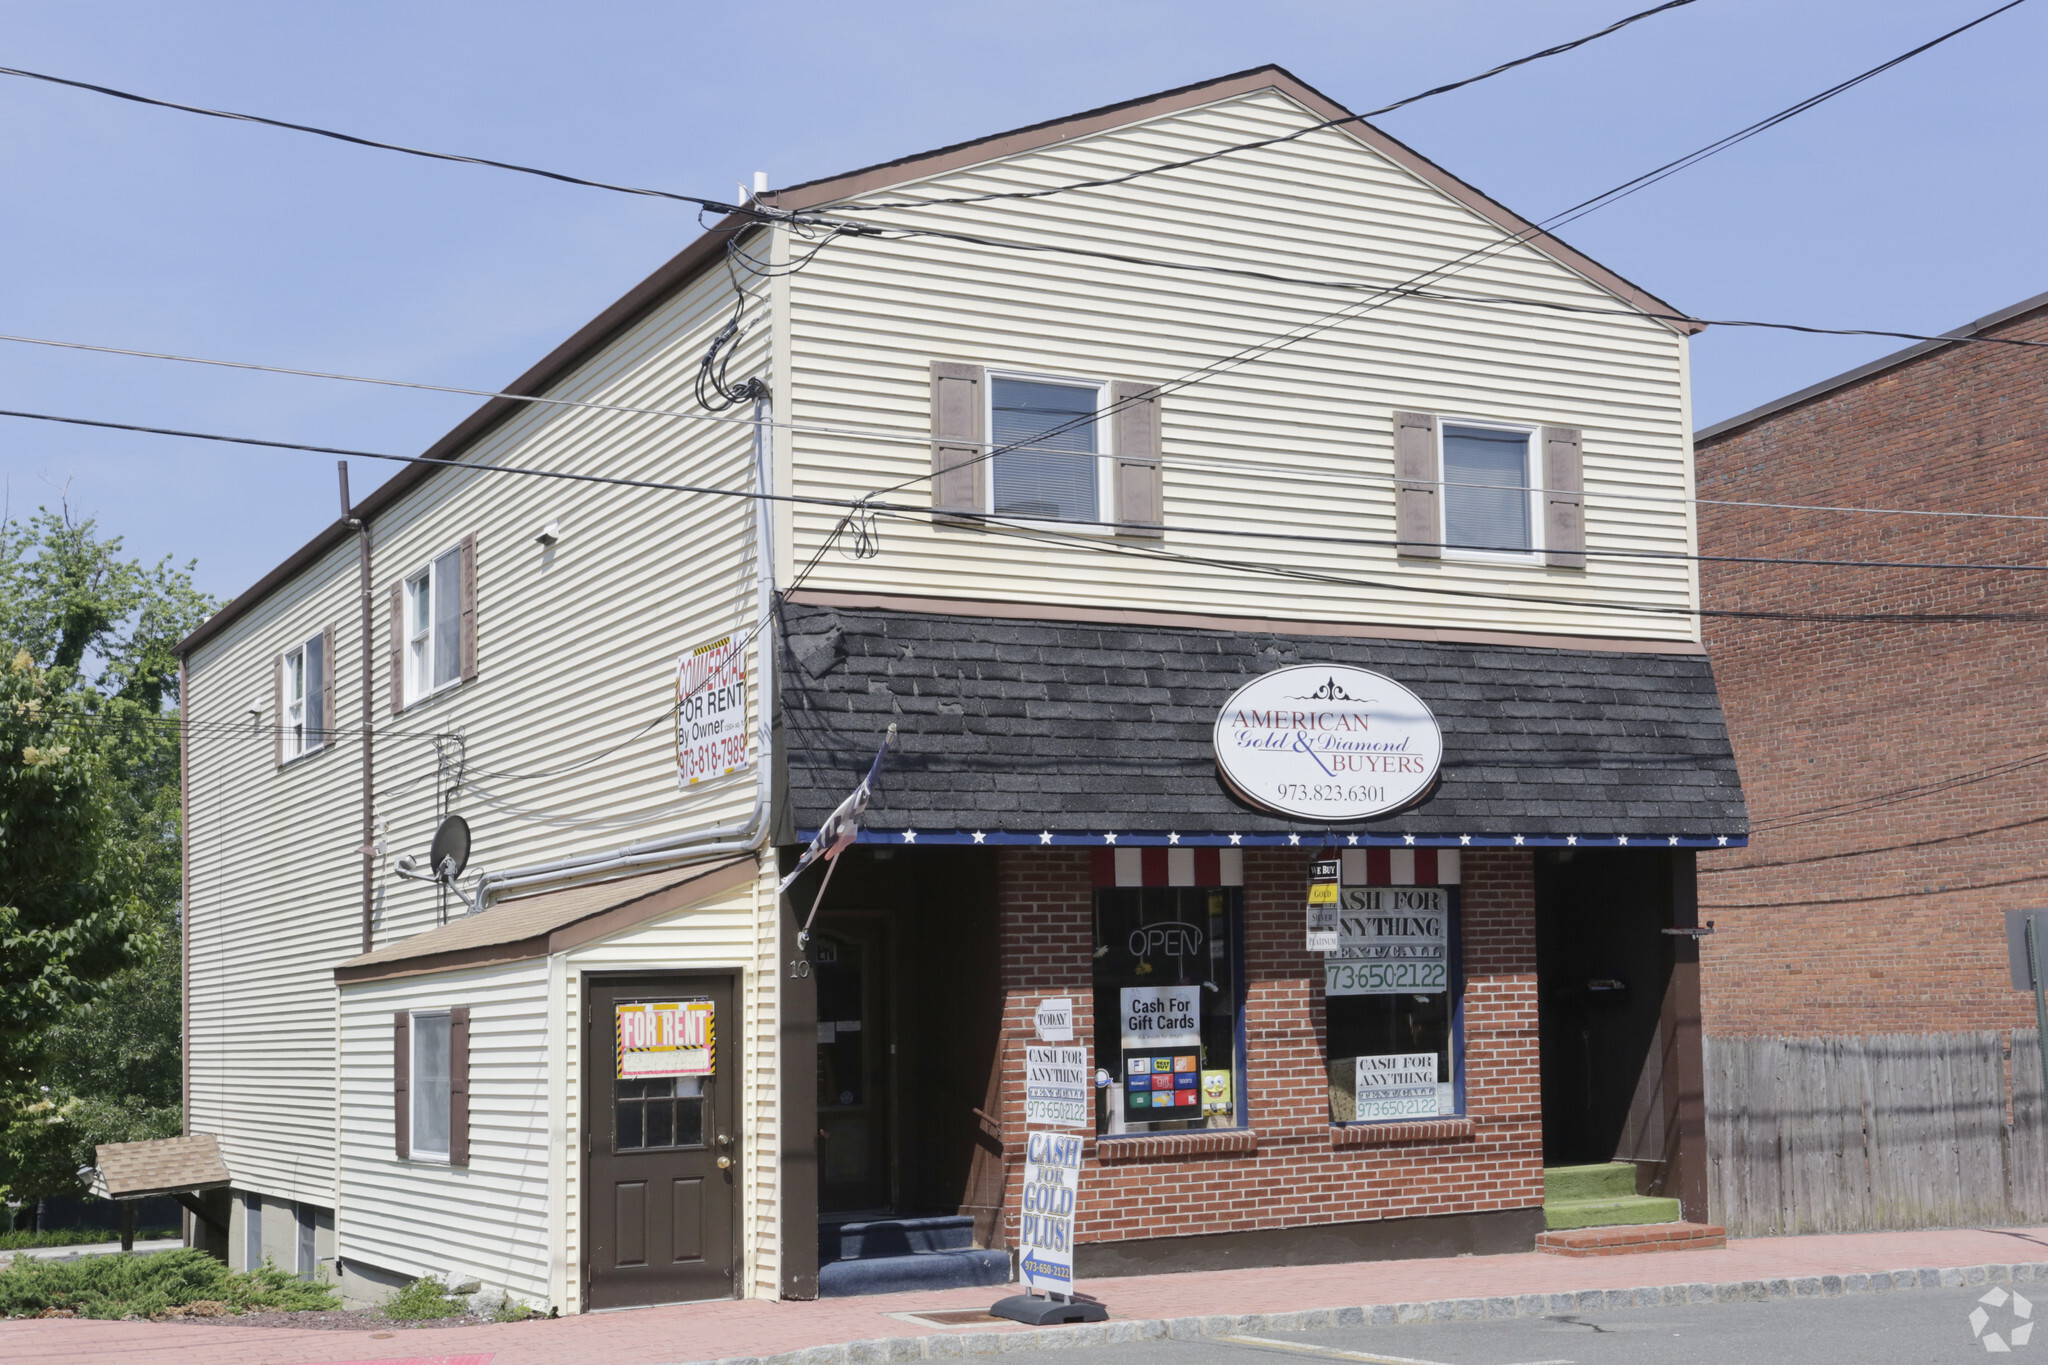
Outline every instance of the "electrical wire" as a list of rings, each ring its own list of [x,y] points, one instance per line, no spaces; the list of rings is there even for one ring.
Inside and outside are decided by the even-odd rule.
[[[648,490],[717,495],[826,507],[842,513],[829,540],[847,539],[851,558],[867,560],[879,552],[874,524],[881,514],[920,516],[931,510],[876,501],[871,497],[847,498],[767,493],[522,467],[376,453],[63,416],[0,410],[0,415],[178,437],[412,463],[457,467],[474,471],[597,482]],[[1811,567],[1945,571],[2048,572],[2048,564],[1980,562],[1862,560],[1704,554],[1648,549],[1594,549],[1573,552],[1594,559],[1793,565]],[[1328,535],[1244,527],[1176,526],[1176,535],[1256,539],[1367,548],[1398,549],[1411,546],[1489,552],[1500,547],[1481,544]],[[944,512],[945,517],[997,524],[1005,521],[998,514]],[[1150,524],[1105,522],[1089,524],[1110,530],[1158,529]],[[1445,481],[1445,486],[1502,490],[1509,486]]]
[[[0,341],[164,361],[496,399],[639,416],[662,417],[752,426],[761,420],[752,417],[595,402],[349,374],[20,335],[0,334]],[[1571,493],[1591,499],[1881,515],[2048,522],[2048,514],[1969,512],[1934,509],[1879,508],[1686,497],[1611,489],[1557,490],[1532,486],[1522,490],[1538,494]],[[929,447],[931,435],[857,423],[824,423],[769,419],[760,424],[794,433]],[[1399,482],[1398,475],[1361,471],[1327,481],[1294,467],[1254,465],[1243,459],[1175,453],[1172,464],[1256,472],[1270,470],[1294,481],[1350,488],[1360,480]],[[1001,448],[1006,453],[1061,449],[1014,442]],[[949,445],[994,449],[997,442],[948,438]],[[1496,488],[1502,486],[1442,482],[1443,486]],[[1909,337],[1913,334],[1858,332],[1862,334]],[[1925,340],[1970,340],[1966,337],[1929,338]],[[394,460],[413,457],[377,456]]]
[[[1752,823],[1752,831],[1779,830],[1862,814],[1972,785],[2048,762],[2048,751],[1935,781],[1868,795],[1854,800],[1818,807]]]
[[[250,114],[196,106],[60,76],[18,68],[0,67],[0,75],[14,76],[90,92],[138,104],[308,134],[366,148],[394,152],[421,158],[506,170],[573,185],[690,204],[702,210],[755,217],[764,221],[786,219],[784,212],[755,205],[735,205],[723,201],[662,190],[624,185],[493,159],[429,150],[378,140],[315,126]]]
[[[1856,904],[1922,898],[1928,896],[1992,889],[2048,881],[2048,872],[1998,880],[1954,886],[1944,886],[1892,893],[1872,894],[1833,898],[1732,903],[1699,903],[1699,910],[1725,910],[1798,908]]]
[[[1034,190],[995,192],[973,195],[879,203],[862,206],[868,208],[890,208],[974,204],[1000,200],[1033,199],[1079,190],[1123,184],[1147,175],[1182,169],[1232,154],[1290,142],[1324,130],[1381,116],[1433,97],[1459,90],[1540,60],[1568,53],[1641,21],[1688,4],[1693,0],[1669,0],[1650,9],[1632,14],[1590,34],[1509,61],[1472,76],[1446,83],[1368,111],[1326,120],[1288,134],[1237,144],[1185,159],[1153,165],[1119,175],[1075,182]]]
[[[1703,866],[1698,869],[1701,875],[1717,875],[1813,864],[1930,847],[2048,823],[2048,814],[2005,824],[1965,831],[1960,833],[1893,844],[1876,848],[1846,851],[1727,866]]]

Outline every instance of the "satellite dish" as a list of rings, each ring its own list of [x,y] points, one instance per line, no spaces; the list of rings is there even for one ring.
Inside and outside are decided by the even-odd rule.
[[[441,822],[432,841],[429,858],[429,870],[435,878],[453,878],[460,875],[466,866],[470,851],[471,839],[469,826],[461,815],[450,815]]]

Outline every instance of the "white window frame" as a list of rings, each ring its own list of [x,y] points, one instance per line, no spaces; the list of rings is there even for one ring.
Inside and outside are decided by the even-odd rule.
[[[432,681],[438,661],[434,653],[434,624],[443,590],[456,594],[457,652],[461,649],[460,607],[461,580],[460,542],[436,553],[403,580],[401,612],[405,632],[401,663],[404,673],[404,698],[407,706],[459,685],[462,681],[459,657],[452,677],[438,684]],[[422,581],[428,585],[424,628],[416,628],[414,617],[415,589]],[[456,555],[456,568],[452,581],[444,585],[435,565],[452,553]]]
[[[1104,517],[1105,510],[1114,508],[1114,474],[1113,423],[1106,412],[1111,386],[1110,380],[1017,369],[988,367],[984,371],[984,405],[982,430],[988,434],[990,451],[994,449],[994,384],[999,379],[1095,390],[1096,492],[1096,518],[1085,521],[1006,517],[1003,524],[1095,535],[1114,535],[1117,529],[1111,517]],[[991,457],[985,480],[982,512],[995,516],[995,461]]]
[[[329,744],[328,732],[307,724],[309,707],[317,707],[321,699],[307,692],[307,647],[324,637],[316,633],[285,652],[282,662],[282,702],[279,721],[282,732],[282,761],[289,763],[324,750]],[[323,657],[322,692],[334,661]],[[293,694],[295,685],[298,691],[296,701]]]
[[[1435,436],[1438,471],[1438,531],[1443,558],[1462,561],[1541,565],[1544,556],[1542,482],[1539,455],[1539,426],[1491,419],[1437,415]],[[1530,531],[1530,548],[1526,550],[1493,550],[1453,547],[1449,533],[1449,503],[1453,488],[1445,458],[1444,443],[1446,428],[1450,425],[1518,434],[1524,436],[1524,463],[1523,492]]]
[[[409,1045],[411,1054],[408,1060],[409,1152],[410,1159],[446,1165],[450,1163],[451,1154],[446,1145],[437,1150],[424,1146],[422,1117],[425,1091],[421,1061],[425,1032],[420,1026],[421,1020],[437,1018],[447,1021],[449,1079],[452,1087],[453,1050],[452,1011],[446,1008],[409,1011]],[[447,1112],[443,1114],[441,1126],[449,1135],[444,1144],[452,1139],[452,1094]]]

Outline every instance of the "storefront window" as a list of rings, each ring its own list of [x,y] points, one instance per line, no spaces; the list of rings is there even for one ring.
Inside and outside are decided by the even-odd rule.
[[[1244,1127],[1242,1056],[1241,890],[1233,888],[1158,888],[1100,888],[1096,893],[1093,973],[1096,1065],[1114,1079],[1098,1092],[1098,1134],[1114,1134]]]
[[[1461,974],[1458,887],[1346,886],[1341,889],[1338,949],[1326,955],[1326,1031],[1331,1115],[1334,1122],[1414,1120],[1463,1113]]]

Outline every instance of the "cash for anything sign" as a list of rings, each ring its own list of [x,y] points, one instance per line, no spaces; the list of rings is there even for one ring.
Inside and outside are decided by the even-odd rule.
[[[747,682],[744,658],[730,635],[697,647],[678,659],[676,677],[676,742],[679,786],[686,787],[706,779],[727,775],[750,765],[747,725]]]
[[[1026,1067],[1025,1114],[1027,1125],[1072,1128],[1090,1126],[1090,1081],[1086,1048],[1078,1046],[1026,1046]]]
[[[1325,958],[1326,996],[1440,993],[1447,989],[1447,895],[1442,887],[1344,887],[1339,905],[1336,949]]]
[[[1431,1053],[1358,1056],[1355,1060],[1355,1117],[1360,1120],[1439,1117],[1438,1056]]]
[[[1082,1137],[1044,1132],[1029,1132],[1019,1222],[1019,1269],[1027,1289],[1071,1296],[1073,1291],[1073,1241],[1082,1150]]]
[[[618,1078],[703,1077],[715,1073],[715,1027],[713,1004],[709,999],[677,1002],[628,1004],[616,1006]]]

